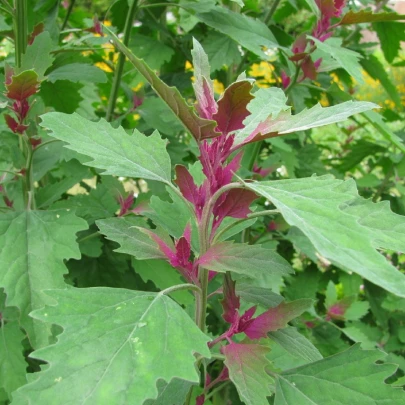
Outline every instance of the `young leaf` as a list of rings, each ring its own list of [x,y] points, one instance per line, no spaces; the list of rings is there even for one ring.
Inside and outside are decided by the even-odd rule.
[[[277,306],[268,310],[252,320],[252,321],[243,332],[251,339],[258,339],[267,337],[267,333],[273,331],[287,327],[288,322],[294,319],[312,307],[313,301],[309,299],[301,299],[288,303],[282,302]]]
[[[216,122],[212,120],[208,120],[197,116],[194,111],[193,107],[189,106],[176,88],[170,87],[163,82],[143,60],[138,58],[124,45],[120,41],[115,34],[105,27],[103,28],[113,40],[115,45],[119,51],[123,53],[149,83],[161,98],[178,117],[183,124],[190,132],[197,141],[208,138],[218,137],[219,133],[215,132]]]
[[[200,380],[195,367],[194,352],[210,358],[210,352],[207,346],[209,338],[203,334],[180,306],[170,298],[160,293],[156,293],[107,288],[83,289],[54,290],[46,292],[59,303],[55,306],[48,306],[34,313],[36,319],[56,323],[64,328],[64,332],[59,336],[56,344],[34,352],[31,356],[49,362],[49,368],[37,374],[37,379],[21,388],[13,394],[15,404],[36,403],[41,404],[52,403],[56,397],[59,403],[126,403],[143,404],[147,398],[157,398],[158,392],[156,385],[160,378],[169,383],[174,377],[196,383]]]
[[[344,405],[348,404],[375,405],[381,405],[385,404],[396,405],[404,404],[405,399],[405,392],[400,389],[395,389],[384,383],[384,380],[394,373],[397,366],[390,364],[374,364],[385,356],[382,352],[374,350],[364,351],[360,349],[359,345],[355,345],[346,351],[313,363],[283,373],[277,377],[276,386],[275,405],[289,405],[293,404],[308,405],[322,405],[329,404]]]
[[[166,150],[166,143],[156,131],[148,138],[135,129],[132,135],[128,135],[122,127],[115,129],[104,119],[97,122],[92,122],[76,114],[70,115],[54,112],[41,115],[42,121],[41,126],[51,130],[52,136],[68,143],[66,147],[94,159],[85,164],[105,170],[103,174],[149,179],[171,184],[171,167],[170,158]]]
[[[34,70],[27,70],[19,74],[11,77],[11,82],[6,84],[7,91],[6,96],[14,100],[21,101],[26,99],[37,92],[39,84],[38,75]]]
[[[146,227],[145,221],[138,218],[124,217],[118,218],[109,218],[97,221],[96,223],[102,233],[106,235],[107,239],[112,240],[120,244],[120,248],[116,249],[117,252],[131,254],[139,260],[158,259],[164,259],[166,257],[159,248],[156,242],[140,229]],[[157,228],[152,232],[157,233]],[[162,236],[160,232],[158,233]]]
[[[344,25],[365,23],[386,22],[390,21],[405,20],[405,15],[401,15],[393,12],[387,12],[375,13],[371,10],[366,10],[362,10],[356,11],[351,10],[345,14],[339,23],[339,25]]]
[[[276,342],[292,355],[298,358],[305,360],[306,363],[312,363],[316,361],[321,360],[323,357],[316,347],[307,339],[293,327],[288,326],[287,328],[282,329],[268,333],[268,337]]]
[[[255,278],[261,275],[270,273],[285,274],[293,273],[292,267],[282,257],[272,250],[263,248],[259,245],[252,245],[229,242],[221,242],[211,246],[206,253],[201,256],[198,260],[199,264],[211,270],[221,272],[229,271],[244,274],[250,277]]]
[[[263,346],[255,344],[242,344],[232,343],[222,348],[222,352],[225,356],[225,364],[229,370],[229,375],[231,380],[235,385],[240,396],[246,405],[268,405],[267,398],[275,391],[271,389],[275,381],[264,370],[272,365],[266,357],[269,349]]]
[[[3,388],[11,400],[11,393],[21,386],[26,384],[26,372],[27,364],[25,361],[23,353],[24,349],[22,342],[26,335],[21,330],[19,324],[15,321],[4,323],[2,323],[0,330],[0,388]]]
[[[405,297],[405,277],[380,254],[374,249],[378,247],[387,247],[393,243],[393,235],[401,239],[396,242],[393,247],[397,247],[401,242],[405,246],[404,234],[400,235],[396,230],[392,231],[383,229],[385,221],[391,224],[394,218],[400,221],[399,230],[402,226],[402,217],[389,212],[384,204],[382,214],[377,217],[370,215],[375,209],[379,210],[380,206],[371,204],[358,196],[354,181],[349,180],[345,182],[335,179],[331,176],[323,176],[299,179],[256,183],[245,183],[246,187],[267,198],[279,209],[288,223],[298,228],[309,238],[316,249],[322,256],[343,268],[354,272],[395,294]],[[366,223],[361,224],[363,216]],[[350,206],[354,206],[353,211],[350,211]],[[377,234],[373,229],[380,229]]]
[[[48,344],[48,336],[50,332],[50,326],[28,316],[31,311],[43,307],[45,303],[49,303],[49,298],[43,293],[43,289],[62,288],[66,286],[63,275],[68,272],[62,260],[71,258],[80,259],[80,252],[75,240],[77,232],[87,228],[85,221],[77,217],[71,212],[61,211],[34,211],[18,212],[2,215],[0,219],[0,287],[4,287],[7,297],[6,305],[19,307],[21,315],[20,321],[27,333],[31,343],[34,348],[42,347]]]
[[[246,80],[238,81],[230,85],[218,101],[218,112],[213,117],[217,122],[219,131],[225,134],[238,130],[244,127],[243,122],[244,120],[250,113],[247,107],[249,103],[254,97],[250,92],[253,87],[253,82]]]

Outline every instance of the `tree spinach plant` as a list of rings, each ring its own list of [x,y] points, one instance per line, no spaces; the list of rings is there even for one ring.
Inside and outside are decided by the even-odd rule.
[[[298,1],[312,19],[294,40],[270,23],[293,13],[294,1],[273,1],[270,8],[261,9],[261,2],[208,2],[182,1],[174,3],[118,1],[111,6],[112,23],[103,25],[97,17],[84,21],[75,13],[74,0],[64,8],[52,0],[38,5],[22,1],[2,1],[4,35],[14,40],[15,62],[5,58],[1,166],[2,212],[0,216],[0,333],[0,402],[6,404],[241,404],[253,405],[360,404],[403,404],[405,279],[402,266],[405,241],[405,220],[400,209],[392,210],[384,197],[393,174],[400,170],[405,145],[375,110],[380,106],[368,101],[353,100],[343,86],[363,79],[359,61],[360,54],[341,45],[346,26],[355,26],[349,36],[359,36],[358,23],[397,24],[404,16],[385,10],[386,2],[377,2],[375,10],[348,8],[345,0]],[[367,186],[358,190],[354,179],[345,179],[345,173],[355,167],[373,153],[360,138],[347,157],[343,149],[322,166],[312,129],[345,122],[351,118],[357,127],[345,129],[349,137],[369,124],[383,136],[378,145],[385,172],[372,197]],[[174,57],[180,65],[191,41],[192,93],[181,83],[191,75],[165,75],[164,63]],[[371,54],[360,65],[378,79],[400,105],[402,101],[377,58]],[[266,76],[250,74],[253,65],[259,66],[276,51],[280,59],[276,84],[263,86]],[[148,21],[180,52],[175,56],[161,38],[154,39],[136,31]],[[207,40],[200,43],[195,37],[208,38],[227,49],[224,68]],[[307,106],[306,96],[311,91],[326,96],[322,104]],[[167,7],[173,9],[183,36],[173,34]],[[325,72],[341,77],[324,93]],[[241,13],[241,9],[264,15],[263,22]],[[276,171],[265,162],[275,163],[281,157],[286,163]],[[223,74],[213,78],[209,58]],[[382,47],[393,61],[399,51]],[[218,77],[227,85],[218,96]],[[369,176],[380,163],[368,162]],[[374,26],[383,44],[382,26]],[[131,52],[130,38],[139,43]]]

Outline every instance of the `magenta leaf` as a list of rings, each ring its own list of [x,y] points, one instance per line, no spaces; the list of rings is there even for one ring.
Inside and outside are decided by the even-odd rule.
[[[226,276],[224,279],[223,294],[223,299],[221,302],[224,311],[222,316],[225,321],[232,324],[238,319],[238,310],[240,307],[240,300],[235,291],[235,286],[236,282],[231,279],[232,278]]]
[[[194,89],[197,101],[197,109],[201,118],[207,119],[211,120],[217,111],[218,107],[214,97],[213,81],[210,78],[210,67],[207,55],[199,42],[193,37],[193,49],[191,52],[193,58],[193,62],[195,82],[193,84]]]
[[[217,129],[224,134],[227,134],[233,131],[244,128],[243,121],[250,113],[247,108],[248,103],[255,97],[250,92],[252,89],[253,85],[249,80],[244,80],[233,83],[229,86],[221,97],[218,102],[218,112],[212,117],[217,121],[218,125]]]
[[[176,178],[174,181],[178,186],[181,192],[185,199],[192,203],[192,204],[197,205],[199,198],[199,194],[197,185],[195,183],[193,178],[185,166],[180,165],[176,165],[175,170],[176,174]]]
[[[26,70],[19,74],[11,77],[11,79],[7,79],[6,85],[7,91],[6,96],[11,99],[15,100],[22,101],[34,94],[38,91],[39,83],[38,77],[37,73],[33,70]]]
[[[8,114],[4,114],[4,116],[7,126],[15,133],[23,134],[22,133],[29,127],[26,125],[20,124],[12,117]]]
[[[226,195],[225,200],[221,204],[215,211],[217,216],[217,222],[221,222],[223,218],[227,217],[227,216],[235,218],[247,218],[248,214],[251,213],[250,206],[253,201],[259,197],[256,194],[248,190],[244,189],[231,189]]]
[[[173,243],[169,237],[168,237],[164,239],[159,235],[158,235],[154,232],[148,229],[138,227],[138,230],[147,235],[156,243],[159,249],[167,259],[171,262],[176,260],[176,253],[174,248]]]
[[[230,380],[234,383],[241,399],[247,405],[268,405],[267,397],[272,395],[274,391],[272,388],[274,381],[272,377],[266,373],[266,369],[272,367],[270,362],[265,356],[269,352],[269,348],[256,344],[242,344],[232,343],[222,348],[221,350],[225,357],[225,364],[229,371]]]
[[[341,320],[345,320],[345,314],[346,312],[356,300],[356,296],[352,294],[352,296],[345,297],[342,299],[336,302],[327,309],[326,321],[327,320],[332,320],[330,319]]]
[[[243,332],[251,339],[259,339],[263,337],[267,337],[267,333],[271,331],[275,331],[286,327],[289,321],[297,317],[312,307],[313,301],[309,299],[302,299],[287,303],[283,302],[276,307],[272,308],[255,318]]]
[[[306,57],[301,65],[302,70],[304,74],[304,78],[308,78],[312,80],[316,80],[317,76],[317,72],[316,67],[310,56],[309,56],[307,57]]]

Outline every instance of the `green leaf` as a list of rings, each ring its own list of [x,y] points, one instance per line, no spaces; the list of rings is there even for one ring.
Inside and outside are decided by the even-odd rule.
[[[207,25],[217,30],[233,39],[243,47],[263,58],[267,60],[269,56],[263,51],[263,47],[272,49],[280,47],[270,29],[261,21],[230,10],[226,8],[217,6],[208,12],[197,13],[198,19]]]
[[[255,286],[245,283],[239,283],[239,281],[236,285],[236,294],[241,298],[246,301],[257,305],[261,305],[266,309],[274,307],[281,303],[284,299],[281,295],[275,293],[269,289]]]
[[[375,13],[371,10],[366,10],[362,10],[356,11],[351,10],[345,14],[339,23],[339,25],[343,25],[364,23],[369,22],[367,23],[395,21],[400,20],[405,20],[405,15],[401,15],[393,12],[387,12]]]
[[[289,353],[295,357],[302,359],[307,363],[311,363],[322,359],[323,357],[316,347],[307,339],[293,327],[288,327],[277,331],[269,332],[268,334],[269,338],[275,341],[281,346]]]
[[[0,330],[0,388],[3,388],[11,400],[11,393],[21,386],[26,384],[26,372],[27,364],[25,361],[23,353],[24,349],[22,342],[26,335],[20,329],[18,322],[14,321],[5,323],[2,322]]]
[[[220,70],[225,66],[230,66],[234,64],[240,63],[242,57],[240,52],[238,48],[238,44],[234,40],[215,31],[210,31],[207,36],[202,43],[202,44],[210,62],[211,68],[211,72],[215,71]]]
[[[120,248],[116,249],[117,252],[131,254],[139,260],[158,259],[165,259],[166,257],[160,250],[155,242],[146,234],[139,229],[142,228],[146,228],[146,224],[143,219],[130,217],[123,217],[119,218],[110,218],[97,221],[96,223],[102,234],[106,235],[107,239],[120,243]],[[156,229],[152,231],[162,236],[160,232]]]
[[[156,131],[148,138],[135,129],[132,135],[128,135],[122,127],[115,129],[105,120],[94,122],[89,121],[77,114],[69,115],[54,112],[42,115],[42,126],[52,131],[52,136],[68,143],[67,148],[93,158],[87,165],[106,170],[102,173],[120,176],[141,178],[160,181],[171,185],[171,169],[170,158],[166,150],[166,143]]]
[[[274,383],[273,378],[268,375],[265,370],[272,365],[266,357],[269,350],[268,348],[257,344],[242,344],[232,343],[222,348],[222,351],[225,356],[225,364],[229,370],[229,375],[231,380],[235,385],[239,395],[246,405],[268,405],[267,397],[275,391],[270,388]]]
[[[189,106],[185,100],[181,95],[177,88],[166,85],[143,60],[137,57],[126,47],[121,42],[110,30],[104,27],[104,29],[113,40],[116,48],[126,56],[129,60],[148,82],[159,96],[177,116],[183,124],[192,135],[198,141],[202,139],[215,137],[219,135],[215,130],[217,124],[214,120],[209,120],[198,117],[195,112],[193,107]]]
[[[52,83],[59,80],[66,80],[77,83],[78,82],[105,83],[107,82],[107,77],[104,71],[95,66],[83,63],[73,63],[61,66],[50,72],[48,76],[48,80]]]
[[[146,399],[154,399],[158,394],[156,383],[160,378],[169,383],[174,377],[195,383],[199,383],[199,376],[196,369],[194,353],[198,353],[206,357],[211,357],[207,344],[209,338],[202,333],[181,307],[170,298],[160,293],[156,293],[107,288],[55,290],[46,292],[59,303],[55,306],[48,306],[32,315],[40,320],[52,322],[63,327],[64,331],[58,338],[57,343],[32,353],[31,356],[48,362],[50,367],[37,374],[38,378],[14,393],[14,405],[20,405],[29,403],[50,404],[57,398],[58,403],[68,404],[89,403],[123,403],[143,404]]]
[[[268,273],[285,274],[293,273],[293,271],[289,263],[274,251],[270,249],[262,248],[261,245],[252,245],[229,242],[222,242],[212,245],[205,254],[200,257],[198,261],[200,265],[208,268],[214,271],[223,272],[230,271],[256,278]]]
[[[66,80],[60,80],[55,83],[51,83],[46,81],[41,84],[40,95],[45,105],[52,107],[59,112],[71,114],[79,108],[80,103],[83,99],[81,96],[80,91],[84,85],[77,83],[73,83]]]
[[[359,59],[363,56],[358,53],[348,49],[342,47],[342,38],[330,38],[323,42],[313,37],[309,36],[309,38],[313,40],[318,49],[333,57],[332,58],[344,69],[359,83],[365,83],[361,71],[361,67],[359,63]]]
[[[374,79],[379,81],[384,88],[387,93],[390,97],[396,104],[397,108],[402,109],[402,105],[401,98],[396,87],[389,77],[385,68],[378,58],[373,55],[369,55],[360,61],[361,65],[367,73]]]
[[[358,196],[354,181],[350,180],[345,182],[335,179],[331,176],[324,176],[300,179],[255,183],[245,183],[246,187],[270,200],[281,212],[285,219],[289,224],[298,228],[307,236],[320,254],[342,268],[356,273],[389,291],[405,298],[405,277],[382,256],[375,249],[380,247],[387,248],[394,248],[405,245],[404,234],[400,235],[403,224],[403,218],[388,211],[386,204],[373,204],[362,199]],[[385,229],[385,223],[391,224],[395,219],[400,222],[395,230]],[[377,217],[374,212],[380,212]],[[395,241],[396,236],[401,239]]]
[[[293,404],[308,405],[323,405],[328,404],[345,405],[350,404],[373,405],[381,405],[385,404],[398,405],[404,403],[405,393],[400,389],[395,389],[384,383],[385,379],[395,372],[397,366],[390,364],[374,364],[385,356],[382,352],[372,350],[368,351],[361,350],[358,344],[343,352],[308,365],[284,372],[277,377],[276,386],[275,405],[289,405]]]
[[[306,109],[295,115],[291,115],[291,110],[281,112],[278,116],[272,117],[272,109],[264,120],[266,106],[259,103],[252,110],[252,116],[246,118],[245,123],[247,127],[236,134],[235,140],[237,143],[258,141],[263,139],[305,130],[343,121],[355,114],[364,112],[380,106],[369,102],[358,102],[348,101],[337,105],[325,108],[318,104],[308,110]],[[260,119],[255,119],[255,115],[260,115]],[[249,105],[256,100],[252,100],[247,107],[250,109]],[[249,130],[245,129],[249,126]],[[252,119],[252,124],[249,123]]]
[[[379,38],[382,51],[386,60],[390,63],[392,63],[399,53],[401,46],[401,41],[405,41],[405,24],[403,23],[392,22],[388,24],[381,22],[377,22],[372,25]]]
[[[182,380],[176,378],[167,383],[162,380],[158,380],[157,387],[159,392],[158,397],[154,400],[148,400],[142,405],[184,405],[185,400],[188,393],[193,384],[188,381]]]
[[[306,2],[310,9],[319,20],[320,14],[320,10],[315,1],[316,0],[303,0]]]
[[[175,53],[173,49],[169,47],[160,41],[155,40],[154,38],[142,35],[137,32],[132,36],[130,42],[130,49],[136,54],[138,58],[143,59],[150,68],[158,71],[165,62],[169,62]]]
[[[4,287],[7,297],[6,305],[20,308],[21,317],[20,321],[27,333],[31,343],[34,348],[47,345],[50,326],[28,316],[31,311],[43,307],[50,299],[43,293],[43,289],[60,288],[66,287],[63,276],[67,271],[63,261],[70,258],[80,258],[80,252],[75,240],[77,232],[86,229],[86,223],[72,213],[73,212],[59,211],[36,211],[18,212],[2,215],[0,219],[0,287]]]
[[[26,70],[33,69],[37,73],[39,82],[40,81],[44,80],[45,76],[44,75],[46,71],[52,64],[54,57],[50,53],[54,47],[49,32],[45,31],[35,37],[35,39],[32,45],[27,46],[25,54],[23,54],[22,59],[21,66],[17,70],[18,73],[22,72]]]

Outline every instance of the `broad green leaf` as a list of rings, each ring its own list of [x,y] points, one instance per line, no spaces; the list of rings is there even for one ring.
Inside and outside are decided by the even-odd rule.
[[[119,51],[123,53],[148,82],[159,96],[178,117],[183,124],[197,141],[207,138],[217,137],[219,133],[215,132],[216,122],[212,120],[208,120],[198,117],[194,111],[193,107],[189,106],[185,100],[181,95],[177,88],[166,85],[143,60],[137,57],[124,45],[120,41],[108,28],[103,28],[113,40],[115,45]]]
[[[309,38],[313,40],[318,49],[324,52],[329,55],[338,62],[340,66],[344,69],[359,83],[365,83],[361,71],[361,67],[359,63],[359,59],[363,56],[358,53],[348,49],[342,47],[342,38],[330,38],[323,42],[313,37],[309,36]]]
[[[400,233],[403,226],[403,218],[390,212],[385,204],[378,204],[374,205],[362,199],[358,196],[354,181],[350,180],[345,182],[335,179],[331,176],[324,176],[298,179],[256,183],[245,183],[246,187],[270,200],[281,212],[285,219],[289,224],[298,228],[308,237],[321,256],[331,261],[342,268],[356,273],[389,291],[405,298],[405,277],[380,254],[374,249],[378,248],[399,247],[400,244],[405,245],[405,233]],[[390,229],[385,229],[385,223],[392,224],[394,220],[398,220],[398,228]],[[374,214],[375,210],[379,212],[379,217]],[[401,238],[395,241],[395,237]]]
[[[46,292],[59,303],[55,306],[48,306],[32,315],[40,320],[52,322],[64,328],[64,332],[59,336],[56,344],[36,351],[30,356],[49,362],[49,368],[37,374],[38,378],[14,393],[14,405],[33,403],[40,404],[52,404],[56,397],[59,404],[69,404],[89,403],[96,404],[106,403],[117,404],[132,403],[142,405],[146,399],[156,398],[158,394],[157,382],[160,378],[169,383],[174,377],[195,383],[199,383],[199,376],[196,369],[194,353],[198,353],[206,357],[211,357],[207,344],[209,338],[202,333],[181,307],[170,298],[160,293],[156,293],[107,288],[81,289],[55,290]]]
[[[166,45],[161,41],[155,40],[154,38],[142,35],[137,32],[132,36],[130,42],[130,49],[136,54],[138,58],[143,59],[148,66],[152,69],[159,70],[165,62],[169,62],[175,53],[174,50]]]
[[[269,289],[260,287],[256,287],[252,285],[245,283],[241,283],[237,282],[236,285],[236,293],[241,299],[251,303],[260,305],[267,309],[273,307],[275,307],[285,299],[280,295],[275,293]]]
[[[146,222],[142,219],[130,217],[123,217],[119,218],[110,218],[97,221],[96,223],[102,234],[106,235],[107,239],[120,243],[120,248],[116,249],[117,252],[131,254],[139,260],[158,259],[164,259],[166,256],[161,252],[156,243],[146,234],[139,229],[142,228],[146,228]],[[161,236],[161,233],[156,230],[152,232],[157,233]]]
[[[374,364],[384,357],[384,353],[372,350],[368,351],[361,350],[359,346],[355,345],[344,352],[304,366],[284,372],[276,378],[276,386],[275,405],[289,405],[293,404],[308,405],[323,405],[328,404],[345,405],[349,404],[374,405],[388,404],[393,405],[402,405],[405,400],[405,392],[400,389],[395,389],[384,383],[384,380],[395,372],[397,366],[390,364]]]
[[[110,174],[118,176],[135,177],[160,181],[171,185],[171,169],[170,158],[166,150],[166,143],[156,131],[148,138],[135,129],[132,135],[128,135],[122,127],[115,129],[105,120],[94,122],[89,121],[77,114],[69,115],[55,112],[43,115],[41,126],[51,130],[52,136],[68,143],[67,148],[93,158],[87,165],[106,170],[102,174]]]
[[[14,321],[5,323],[1,322],[0,335],[0,388],[3,388],[11,400],[11,393],[21,386],[26,384],[26,369],[28,365],[25,361],[23,353],[24,349],[21,341],[25,338],[25,334],[21,330],[18,322]]]
[[[43,293],[43,289],[60,288],[66,288],[63,275],[68,272],[63,261],[70,258],[80,259],[80,252],[75,240],[77,232],[86,229],[86,223],[71,212],[61,211],[34,211],[18,212],[2,215],[0,219],[0,287],[4,287],[7,297],[6,305],[19,308],[21,315],[20,321],[27,333],[33,347],[37,348],[47,345],[50,326],[28,316],[31,311],[43,307],[50,299]]]
[[[65,65],[61,66],[50,72],[48,76],[48,80],[53,83],[59,80],[66,80],[77,83],[78,82],[105,83],[107,82],[107,77],[105,73],[100,69],[98,67],[83,63],[72,63]]]
[[[265,59],[269,58],[263,50],[263,48],[268,48],[272,49],[280,47],[269,28],[261,21],[232,11],[223,7],[216,6],[208,12],[196,13],[199,20],[211,27],[230,37],[246,49]]]
[[[381,48],[383,52],[385,59],[390,63],[392,63],[399,53],[401,46],[401,41],[405,41],[405,23],[391,22],[389,24],[382,22],[377,22],[372,25],[380,41]]]
[[[393,12],[387,12],[375,13],[371,10],[366,10],[362,10],[356,11],[351,10],[345,14],[339,23],[339,25],[343,25],[364,23],[369,22],[367,23],[395,21],[400,20],[405,20],[405,15],[398,14]]]
[[[80,103],[83,99],[81,96],[80,91],[83,87],[83,85],[79,83],[73,83],[66,80],[59,80],[59,81],[52,83],[48,81],[42,82],[39,94],[46,106],[53,107],[56,111],[71,114],[79,108]]]
[[[397,108],[402,109],[401,98],[395,85],[390,79],[387,73],[386,69],[376,56],[372,55],[368,55],[368,56],[360,61],[361,65],[367,73],[374,79],[379,81],[389,96],[395,103]]]
[[[221,242],[211,246],[204,255],[201,256],[198,261],[200,265],[214,271],[223,272],[230,271],[246,275],[253,278],[259,277],[264,274],[270,273],[283,274],[288,274],[293,272],[292,268],[285,259],[272,250],[261,247],[261,245],[252,245],[229,242]]]
[[[52,64],[54,57],[50,53],[54,47],[49,32],[45,31],[35,37],[34,41],[32,45],[27,46],[25,54],[23,54],[20,68],[17,69],[18,73],[26,70],[33,69],[37,73],[39,82],[40,81],[44,80],[45,76],[44,75],[46,71]]]
[[[238,48],[238,44],[234,40],[215,31],[210,31],[207,36],[202,43],[203,47],[207,54],[210,62],[211,68],[211,72],[215,71],[220,70],[225,66],[231,66],[232,64],[236,64],[240,62],[242,57],[240,52]]]
[[[367,111],[362,114],[370,123],[373,127],[377,129],[384,138],[388,141],[392,143],[397,147],[403,152],[405,152],[405,145],[401,138],[393,132],[388,125],[384,122],[382,116],[377,113],[373,111]]]
[[[281,112],[278,116],[273,117],[270,115],[272,111],[270,110],[266,118],[262,119],[265,115],[265,111],[266,105],[258,104],[253,111],[252,116],[246,118],[245,123],[249,129],[243,129],[236,134],[235,142],[239,143],[256,141],[281,135],[301,131],[343,121],[355,114],[364,112],[380,106],[369,102],[358,102],[348,101],[337,105],[329,107],[323,107],[318,104],[308,110],[306,109],[295,115],[291,115],[291,110]],[[254,116],[259,112],[261,120],[254,120]],[[248,106],[253,103],[254,99]],[[252,119],[252,124],[249,123]]]
[[[268,337],[275,341],[281,346],[289,353],[295,357],[302,359],[307,363],[311,363],[322,359],[323,357],[315,346],[307,339],[293,327],[288,327],[277,331],[269,332]]]
[[[272,365],[266,357],[269,350],[268,348],[257,344],[242,344],[232,343],[222,348],[222,351],[225,356],[225,364],[229,370],[229,375],[231,380],[235,385],[239,395],[246,405],[268,405],[268,398],[274,391],[274,381],[272,377],[266,373],[265,369]]]
[[[163,380],[159,380],[157,384],[158,392],[159,392],[158,397],[154,400],[148,400],[142,405],[184,405],[185,400],[189,391],[193,384],[188,381],[182,380],[176,378],[167,383]]]

